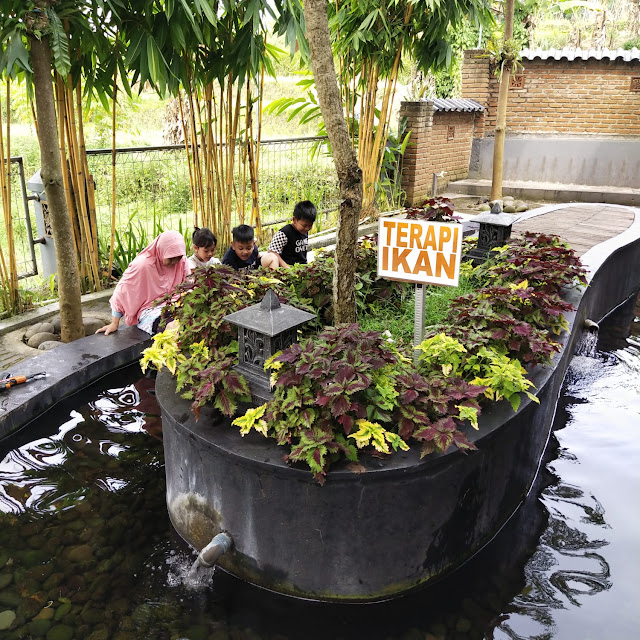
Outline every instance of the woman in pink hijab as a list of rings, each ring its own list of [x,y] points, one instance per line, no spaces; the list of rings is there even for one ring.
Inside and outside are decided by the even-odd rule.
[[[118,283],[110,300],[112,311],[112,322],[95,331],[107,335],[117,330],[123,316],[127,325],[136,326],[149,333],[153,333],[153,323],[160,315],[162,306],[154,306],[154,301],[174,289],[191,271],[186,259],[186,251],[184,239],[181,234],[175,231],[167,231],[162,233],[137,255],[127,268]]]

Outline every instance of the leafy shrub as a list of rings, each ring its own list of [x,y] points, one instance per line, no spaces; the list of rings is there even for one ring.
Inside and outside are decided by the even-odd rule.
[[[461,218],[454,214],[454,205],[452,201],[445,197],[437,197],[424,200],[421,204],[415,207],[409,207],[405,209],[407,219],[422,220],[427,220],[437,222],[459,222]]]
[[[211,267],[196,269],[188,279],[159,301],[166,304],[163,313],[163,321],[175,320],[180,328],[178,332],[172,327],[154,336],[152,346],[143,352],[142,364],[144,368],[151,365],[160,370],[165,366],[177,379],[177,390],[184,398],[193,400],[192,409],[197,419],[202,406],[213,399],[216,408],[229,417],[235,413],[238,403],[249,399],[246,381],[231,368],[237,357],[237,328],[222,320],[224,316],[259,302],[270,288],[274,290],[282,302],[313,311],[306,303],[296,298],[295,294],[269,272],[261,269],[250,273],[241,272],[223,264]]]
[[[274,399],[256,410],[251,410],[234,421],[244,435],[253,428],[282,445],[291,445],[291,452],[285,457],[288,461],[306,463],[318,481],[323,484],[328,466],[342,456],[353,462],[358,461],[358,449],[369,447],[379,455],[408,448],[407,440],[414,439],[423,443],[423,453],[445,451],[452,443],[462,450],[475,448],[458,428],[461,421],[471,419],[475,424],[479,406],[474,398],[484,391],[484,387],[470,385],[459,378],[435,374],[427,378],[415,370],[414,366],[376,332],[364,332],[355,324],[327,328],[317,336],[291,346],[268,363],[275,374]]]
[[[202,341],[190,344],[186,355],[179,349],[178,330],[179,324],[175,324],[161,333],[156,335],[152,346],[144,351],[140,364],[143,372],[151,365],[160,370],[164,365],[176,378],[176,392],[181,393],[183,398],[193,400],[192,409],[197,420],[202,407],[213,399],[213,406],[226,416],[231,417],[236,411],[239,402],[249,402],[250,392],[245,379],[232,368],[237,356],[237,343],[231,342],[228,346],[212,351]]]
[[[564,287],[574,284],[586,285],[585,272],[578,257],[573,250],[556,236],[526,232],[521,239],[512,239],[509,244],[496,250],[498,255],[494,260],[487,263],[487,277],[491,279],[499,279],[505,283],[519,283],[526,280],[535,289],[547,294],[559,294]]]
[[[356,463],[361,450],[384,456],[417,442],[421,444],[421,455],[445,451],[452,445],[464,451],[474,448],[460,427],[464,422],[476,427],[481,404],[506,398],[517,411],[523,393],[535,401],[523,364],[548,364],[559,347],[548,334],[566,329],[563,313],[572,308],[558,296],[563,286],[584,280],[584,273],[575,254],[554,237],[529,235],[511,244],[511,251],[501,250],[491,264],[475,269],[466,265],[468,283],[477,289],[453,300],[442,324],[431,327],[420,347],[421,354],[415,366],[401,342],[386,341],[379,331],[366,331],[353,324],[327,328],[274,356],[266,366],[273,371],[274,399],[233,420],[244,435],[253,429],[291,448],[286,460],[307,465],[320,483],[324,482],[328,468],[340,458]],[[316,263],[276,272],[239,273],[223,266],[197,270],[168,300],[167,314],[181,324],[176,337],[156,336],[155,352],[145,352],[146,363],[174,368],[182,395],[192,400],[195,414],[208,401],[229,417],[247,396],[247,386],[236,372],[229,373],[234,356],[236,330],[222,321],[222,316],[259,301],[271,287],[282,301],[310,310],[319,309],[325,321],[330,315],[333,256],[321,252]],[[359,314],[379,308],[381,297],[392,301],[389,310],[407,293],[409,285],[376,279],[376,239],[366,237],[358,248],[357,261]],[[434,202],[422,210],[428,215],[449,216],[446,203]]]
[[[498,401],[504,398],[510,402],[515,412],[520,406],[520,393],[525,393],[532,401],[539,402],[528,390],[534,385],[526,377],[526,371],[517,359],[511,358],[494,348],[480,347],[475,352],[471,352],[457,340],[442,333],[423,341],[417,348],[422,352],[419,357],[420,369],[424,374],[439,369],[446,376],[458,376],[474,385],[485,387],[484,394],[489,399]]]

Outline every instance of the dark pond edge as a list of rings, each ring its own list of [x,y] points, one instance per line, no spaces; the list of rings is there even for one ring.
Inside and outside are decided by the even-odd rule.
[[[137,361],[143,349],[151,344],[151,336],[136,327],[126,327],[109,336],[93,335],[65,344],[60,345],[54,349],[25,360],[16,366],[12,374],[29,375],[43,371],[47,374],[45,378],[37,379],[0,392],[0,440],[23,427],[61,400],[73,394],[114,370]]]
[[[628,266],[640,264],[640,217],[636,209],[636,220],[629,230],[584,255],[583,260],[590,273],[588,287],[567,289],[564,296],[577,310],[565,316],[570,328],[556,339],[563,345],[552,367],[535,367],[530,374],[541,404],[524,398],[516,414],[507,402],[498,403],[479,417],[479,430],[465,429],[480,450],[465,456],[457,450],[419,460],[418,447],[385,460],[370,458],[363,462],[367,472],[355,475],[344,463],[330,470],[325,487],[318,487],[307,469],[291,467],[282,461],[283,449],[254,432],[243,439],[236,428],[225,428],[229,421],[219,422],[211,410],[205,407],[197,424],[189,410],[189,402],[177,397],[173,380],[165,373],[158,377],[156,391],[163,413],[168,510],[175,529],[198,550],[221,530],[228,531],[235,541],[235,550],[221,559],[220,566],[235,576],[274,591],[298,597],[332,601],[378,601],[414,589],[455,569],[487,544],[517,510],[533,484],[548,441],[562,382],[587,318],[598,322],[640,289],[640,273]]]

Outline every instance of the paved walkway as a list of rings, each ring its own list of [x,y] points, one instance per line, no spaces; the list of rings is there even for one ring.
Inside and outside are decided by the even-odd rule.
[[[512,228],[512,235],[519,237],[526,231],[556,235],[569,244],[580,256],[593,247],[625,231],[633,222],[635,218],[634,208],[624,206],[601,204],[551,205],[542,209],[551,209],[545,213],[530,216],[541,209],[524,214]]]
[[[557,235],[565,241],[581,256],[593,247],[624,232],[633,222],[636,215],[640,216],[640,209],[617,205],[577,203],[579,204],[554,204],[522,214],[513,225],[512,234],[517,237],[526,231],[539,232]],[[21,339],[22,333],[30,326],[58,314],[58,305],[54,304],[4,321],[0,321],[0,372],[9,370],[13,373],[19,373],[17,367],[21,361],[42,353],[25,345]],[[110,315],[108,302],[111,292],[107,291],[83,296],[83,315],[97,315],[101,317]],[[465,216],[471,223],[474,216]]]

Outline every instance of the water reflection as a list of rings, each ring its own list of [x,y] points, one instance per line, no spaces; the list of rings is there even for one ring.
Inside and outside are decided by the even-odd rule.
[[[254,588],[218,571],[210,571],[214,586],[195,587],[184,582],[196,555],[173,533],[166,512],[159,413],[150,382],[135,371],[117,374],[107,390],[89,390],[85,399],[51,416],[0,445],[0,614],[10,610],[16,617],[9,633],[16,638],[46,637],[56,627],[63,638],[233,640],[344,639],[461,640],[501,638],[623,639],[637,637],[639,515],[634,506],[640,483],[640,447],[636,434],[640,410],[639,339],[620,341],[629,324],[625,330],[615,330],[611,339],[603,324],[596,358],[574,357],[543,468],[527,501],[489,546],[456,573],[428,589],[379,605],[345,606],[294,601]],[[631,334],[640,335],[636,320]]]
[[[640,458],[636,435],[640,410],[640,351],[638,338],[625,339],[640,334],[637,301],[634,314],[634,304],[625,305],[617,316],[602,324],[596,352],[592,358],[577,356],[572,361],[556,422],[557,458],[548,465],[556,480],[542,492],[542,503],[550,515],[536,551],[525,567],[527,587],[510,602],[516,615],[501,624],[499,632],[510,638],[637,638],[637,615],[631,614],[628,602],[638,602],[638,544],[640,524],[636,509],[631,510],[629,501],[640,488],[640,476],[637,464]]]

